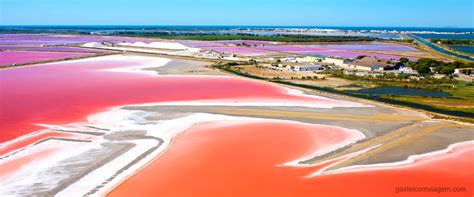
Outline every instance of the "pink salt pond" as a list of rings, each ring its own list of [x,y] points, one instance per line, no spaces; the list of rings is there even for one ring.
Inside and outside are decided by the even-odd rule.
[[[402,56],[382,54],[377,53],[360,51],[356,50],[345,50],[348,49],[370,49],[376,51],[386,51],[397,50],[397,47],[393,46],[383,45],[324,45],[274,45],[272,46],[268,46],[260,47],[258,48],[274,51],[292,53],[306,55],[314,55],[335,57],[350,58],[355,58],[362,55],[367,56],[375,57],[380,59],[391,60],[399,60]],[[415,61],[419,58],[411,57],[407,57],[412,61]],[[402,46],[400,46],[400,49],[403,49]]]
[[[217,51],[217,52],[226,53],[231,53],[245,55],[257,55],[273,53],[270,51],[262,49],[250,47],[238,47],[224,46],[222,47],[203,47],[203,49]]]
[[[0,45],[0,50],[3,51],[27,51],[54,52],[67,52],[88,53],[103,53],[108,51],[103,50],[86,48],[72,47],[61,46],[43,47],[39,45]]]
[[[0,66],[5,65],[19,64],[35,62],[51,60],[72,58],[85,56],[89,56],[92,55],[87,53],[65,52],[46,52],[18,51],[0,51]]]
[[[331,106],[360,107],[360,104],[317,97],[289,94],[286,89],[268,84],[245,79],[226,77],[189,76],[160,76],[138,72],[128,72],[118,69],[151,65],[158,66],[168,63],[166,59],[137,56],[106,56],[69,62],[65,62],[4,70],[0,70],[2,96],[0,104],[0,133],[0,142],[7,141],[40,128],[37,124],[45,124],[60,125],[73,122],[84,121],[88,115],[106,110],[111,107],[125,105],[158,102],[180,102],[197,100],[204,101],[233,101],[262,102],[266,100],[283,103],[298,103],[317,104],[323,107]]]

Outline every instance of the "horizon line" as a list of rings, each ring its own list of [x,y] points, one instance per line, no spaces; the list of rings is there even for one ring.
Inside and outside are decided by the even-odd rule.
[[[137,25],[129,24],[66,24],[28,24],[14,25],[6,24],[8,25],[0,24],[0,27],[9,27],[7,26],[16,27],[24,27],[41,26],[45,27],[50,26],[78,27],[83,26],[128,26],[135,26],[162,27],[307,27],[305,28],[312,27],[316,27],[314,28],[321,27],[354,27],[377,28],[442,28],[465,29],[474,29],[474,27],[454,27],[446,26],[442,27],[438,26],[360,26],[346,25],[348,26],[340,25],[331,26],[327,25],[214,25],[202,25],[204,24],[196,25],[184,25],[180,24],[176,25],[172,25],[162,24],[158,25],[150,24],[141,24]]]

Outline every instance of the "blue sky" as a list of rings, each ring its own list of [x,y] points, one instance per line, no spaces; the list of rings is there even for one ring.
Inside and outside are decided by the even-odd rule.
[[[353,0],[132,0],[0,0],[0,25],[255,25],[310,26],[350,26],[443,27],[474,27],[474,6],[473,0]]]

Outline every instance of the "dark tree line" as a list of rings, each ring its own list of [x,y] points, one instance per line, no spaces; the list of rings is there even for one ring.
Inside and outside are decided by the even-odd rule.
[[[439,43],[447,45],[474,45],[474,40],[458,39],[431,39],[431,42],[434,43]]]
[[[415,70],[418,71],[419,74],[424,75],[433,74],[433,71],[437,73],[442,74],[450,74],[454,73],[455,69],[460,68],[474,68],[474,63],[472,62],[468,63],[456,62],[444,62],[426,58],[422,58],[415,62],[411,62],[410,61],[409,66]],[[434,68],[432,72],[431,68]]]
[[[126,36],[143,37],[147,37],[167,39],[173,39],[196,40],[208,41],[227,40],[254,40],[263,41],[286,42],[339,42],[362,41],[375,41],[380,39],[370,37],[352,36],[324,36],[302,35],[296,35],[278,34],[270,35],[248,34],[244,34],[240,33],[234,34],[225,33],[221,34],[215,33],[183,33],[161,32],[128,32],[115,32],[114,35]]]

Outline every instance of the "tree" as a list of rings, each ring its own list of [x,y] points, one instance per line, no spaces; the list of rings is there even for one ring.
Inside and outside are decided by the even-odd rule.
[[[355,58],[359,60],[364,58],[368,56],[362,55],[358,56]]]
[[[439,67],[438,72],[438,73],[443,74],[450,74],[454,73],[455,68],[450,66],[442,66],[444,67]]]
[[[425,64],[426,65],[421,65],[414,69],[417,70],[419,74],[424,75],[431,73],[431,71],[430,66]]]
[[[254,65],[258,65],[258,62],[256,60],[252,59],[248,61],[250,62],[249,63]]]
[[[401,57],[399,61],[404,64],[408,63],[409,61],[409,59],[404,57],[402,57],[402,59]]]

